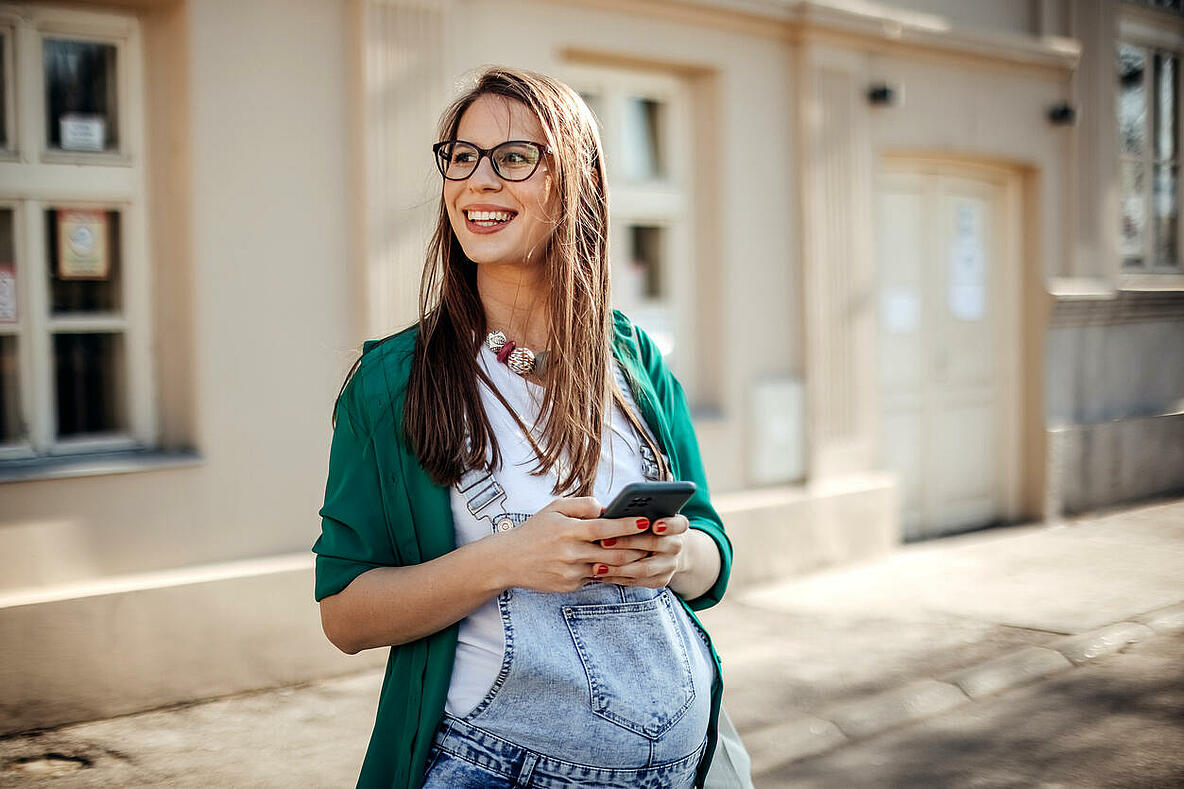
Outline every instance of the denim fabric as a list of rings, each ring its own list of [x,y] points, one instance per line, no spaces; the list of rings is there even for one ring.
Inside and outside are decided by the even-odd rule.
[[[443,748],[426,774],[429,786],[503,785],[556,786],[589,786],[692,786],[710,723],[715,666],[707,639],[670,590],[590,582],[573,593],[555,594],[514,587],[495,598],[503,636],[501,663],[487,693],[469,710],[451,709],[439,731]],[[531,507],[552,494],[545,481],[521,474],[510,471],[472,469],[455,486],[454,513],[482,524],[493,533],[513,529],[526,520]],[[640,464],[623,472],[619,485],[656,472],[659,464],[636,449],[645,443],[635,436],[611,456]],[[518,409],[530,415],[530,393],[518,391],[525,385],[513,375],[502,374],[507,390],[524,398]],[[525,759],[532,760],[538,779],[520,778]],[[529,464],[534,452],[522,441],[522,462]],[[505,456],[501,469],[520,460],[514,455]],[[481,770],[501,776],[480,775]]]
[[[534,789],[562,789],[568,787],[594,787],[598,789],[689,789],[694,785],[696,770],[706,743],[682,759],[635,769],[616,769],[580,764],[547,756],[521,747],[456,718],[446,716],[437,733],[425,778],[424,789],[512,789],[516,787],[530,787]]]

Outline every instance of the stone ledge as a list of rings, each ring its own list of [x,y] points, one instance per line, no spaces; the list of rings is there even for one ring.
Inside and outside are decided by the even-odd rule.
[[[853,739],[864,738],[901,724],[920,720],[956,707],[968,701],[968,697],[955,685],[931,679],[913,681],[905,686],[831,708],[823,714],[835,723],[842,733]]]
[[[1120,622],[1089,632],[1057,640],[1048,645],[1078,666],[1099,657],[1117,652],[1132,643],[1144,640],[1154,635],[1152,628],[1147,625],[1135,622]]]
[[[974,666],[946,677],[945,680],[958,686],[972,699],[978,699],[1073,667],[1073,663],[1059,652],[1041,647],[1028,647],[1012,654]]]
[[[1135,617],[1131,620],[1137,623],[1145,624],[1158,634],[1164,634],[1173,633],[1184,630],[1184,602],[1167,607]]]
[[[889,474],[846,474],[823,483],[750,490],[712,496],[735,549],[735,557],[729,588],[733,590],[746,586],[784,579],[820,568],[889,555],[901,542],[895,481]]]

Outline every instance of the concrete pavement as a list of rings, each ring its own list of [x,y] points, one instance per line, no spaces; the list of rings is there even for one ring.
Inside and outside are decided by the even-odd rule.
[[[725,660],[726,704],[752,754],[757,787],[1184,787],[1184,500],[1158,502],[1083,518],[1053,528],[1038,526],[1000,529],[905,547],[887,559],[738,591],[703,617]],[[0,741],[0,787],[197,786],[352,786],[368,736],[382,674],[372,671],[340,679],[85,724]]]

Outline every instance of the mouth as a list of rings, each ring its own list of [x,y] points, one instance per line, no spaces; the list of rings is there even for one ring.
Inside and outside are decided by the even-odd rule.
[[[502,228],[516,217],[517,212],[503,209],[487,210],[465,209],[464,213],[468,227],[475,232],[491,232]]]

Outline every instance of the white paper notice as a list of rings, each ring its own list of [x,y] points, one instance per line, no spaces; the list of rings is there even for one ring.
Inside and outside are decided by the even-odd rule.
[[[881,293],[881,325],[886,332],[894,334],[905,334],[915,332],[919,328],[920,316],[919,296],[916,289],[903,286],[890,286],[883,289]]]
[[[966,321],[976,321],[984,319],[986,305],[986,257],[983,241],[983,208],[980,201],[966,201],[958,203],[956,215],[956,225],[949,258],[949,308],[954,317]]]
[[[104,118],[96,115],[67,114],[60,117],[60,142],[62,150],[73,151],[101,152],[105,149],[106,137],[106,123]]]
[[[0,264],[0,322],[16,322],[18,317],[17,312],[17,294],[15,268],[10,264]]]

